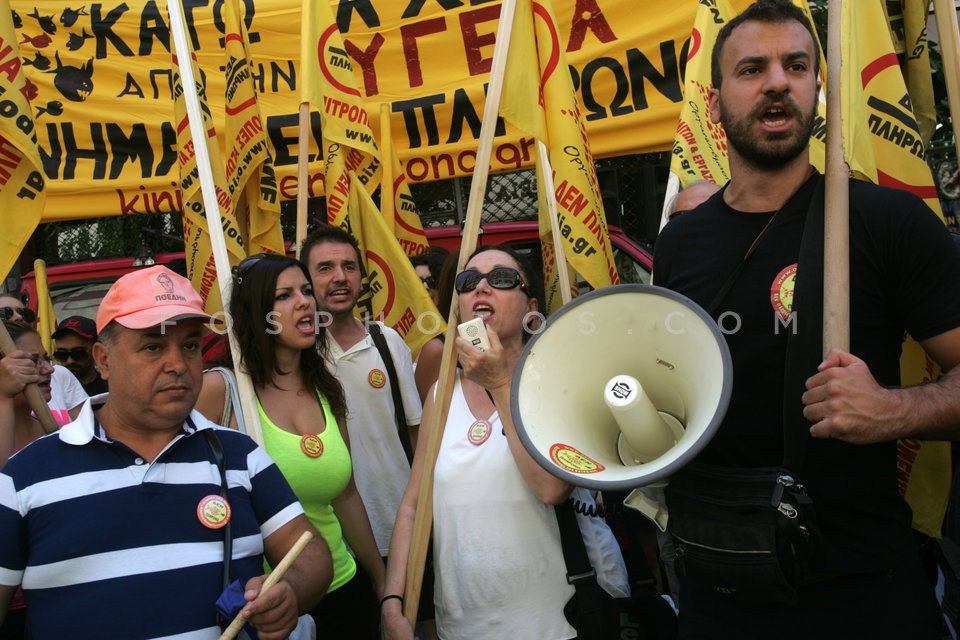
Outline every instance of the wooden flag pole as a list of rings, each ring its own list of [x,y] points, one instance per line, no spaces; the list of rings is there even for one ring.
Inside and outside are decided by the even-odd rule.
[[[841,87],[842,67],[842,0],[830,0],[828,5],[827,104],[827,120],[825,174],[824,272],[823,329],[823,351],[825,356],[833,347],[849,351],[850,345],[850,319],[849,287],[850,279],[849,256],[849,169],[844,157]]]
[[[298,134],[298,175],[297,208],[295,244],[296,251],[299,252],[306,236],[307,224],[307,216],[309,189],[309,159],[308,155],[309,143],[309,132],[310,106],[308,102],[302,102],[299,109]]]
[[[427,551],[432,525],[433,477],[439,446],[451,401],[456,365],[455,346],[458,315],[458,297],[455,292],[452,299],[436,391],[434,411],[428,429],[423,471],[409,551],[404,592],[404,615],[411,625],[415,624]],[[457,268],[460,272],[476,247],[496,127],[516,4],[516,0],[503,0],[493,55],[491,73],[486,96],[476,156],[476,167],[472,178]]]
[[[309,531],[304,531],[294,544],[268,576],[262,585],[260,591],[261,596],[278,582],[309,543],[314,535]],[[231,640],[236,637],[248,622],[239,612],[232,622],[222,634],[219,640]]]
[[[392,131],[390,119],[390,104],[386,102],[380,104],[381,156],[382,172],[380,206],[381,212],[391,232],[396,233],[396,217],[397,213],[395,208],[393,150]]]
[[[551,224],[551,234],[558,271],[558,279],[560,286],[562,306],[571,301],[572,297],[570,289],[570,279],[567,260],[562,242],[564,237],[560,234],[555,186],[547,146],[538,139],[537,143],[538,159],[542,172],[542,179],[546,194],[546,201]]]
[[[222,230],[222,223],[207,142],[208,138],[196,89],[196,82],[191,61],[192,57],[186,36],[186,27],[180,0],[168,0],[167,5],[184,96],[186,103],[190,130],[194,145],[206,218],[224,310],[229,309],[230,286],[232,278],[229,256]],[[256,397],[251,379],[238,365],[235,370],[247,434],[255,440],[259,446],[263,446],[263,438],[256,401]],[[240,365],[240,348],[234,335],[229,329],[230,323],[227,316],[227,334],[233,362]]]
[[[941,55],[943,62],[943,68],[954,137],[955,150],[960,157],[960,28],[958,24],[956,9],[952,0],[934,0],[934,10],[937,29],[940,39]]]

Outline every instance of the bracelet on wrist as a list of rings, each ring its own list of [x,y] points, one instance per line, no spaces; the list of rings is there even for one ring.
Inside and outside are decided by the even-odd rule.
[[[387,601],[392,599],[396,599],[400,601],[401,608],[403,607],[404,601],[403,597],[400,595],[394,594],[390,594],[383,597],[379,602],[381,609]]]

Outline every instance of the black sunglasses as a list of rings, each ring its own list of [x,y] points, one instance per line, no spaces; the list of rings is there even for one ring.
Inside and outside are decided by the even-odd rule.
[[[426,277],[421,277],[420,279],[424,286],[428,288],[436,288],[436,279],[431,276]]]
[[[58,349],[54,351],[53,356],[59,363],[65,363],[69,358],[77,362],[85,362],[89,357],[89,353],[84,347],[77,347],[70,349]]]
[[[485,274],[473,269],[466,270],[457,275],[455,281],[455,290],[460,294],[472,291],[478,286],[482,279],[486,279],[489,285],[496,289],[507,290],[519,287],[525,294],[527,290],[520,273],[515,269],[507,267],[497,267]]]
[[[0,319],[10,322],[15,314],[19,314],[24,322],[31,323],[36,320],[36,314],[30,309],[26,307],[20,308],[4,307],[0,307]]]

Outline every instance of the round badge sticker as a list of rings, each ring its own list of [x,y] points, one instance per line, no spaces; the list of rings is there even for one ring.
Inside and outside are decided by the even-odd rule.
[[[562,468],[573,473],[582,474],[588,474],[597,473],[605,470],[605,466],[587,456],[575,448],[569,445],[558,443],[551,446],[550,451],[550,457],[553,462]]]
[[[477,446],[482,445],[489,437],[492,431],[490,423],[485,420],[478,420],[469,427],[467,436],[470,443]]]
[[[775,279],[771,287],[770,297],[771,303],[776,312],[784,319],[788,319],[791,315],[793,302],[795,282],[797,271],[797,264],[795,263],[781,270]]]
[[[368,381],[371,386],[377,389],[381,388],[385,385],[386,381],[386,374],[382,371],[378,369],[374,369],[369,372],[368,377]]]
[[[308,434],[301,437],[300,445],[302,452],[309,457],[313,458],[317,458],[321,456],[323,452],[323,443],[317,435],[312,434]]]
[[[203,526],[212,529],[219,529],[225,526],[229,522],[231,515],[231,509],[228,501],[220,495],[208,495],[201,500],[197,507],[197,516]]]

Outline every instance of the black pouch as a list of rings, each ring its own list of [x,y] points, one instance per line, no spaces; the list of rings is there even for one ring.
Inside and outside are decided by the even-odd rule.
[[[678,570],[695,584],[740,601],[794,603],[798,600],[797,588],[809,574],[820,537],[810,497],[791,472],[782,468],[733,468],[693,463],[671,478],[665,492],[669,514],[668,531],[676,538]]]

